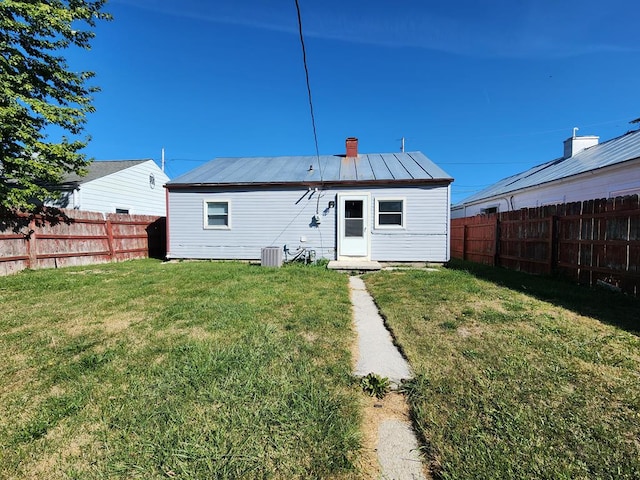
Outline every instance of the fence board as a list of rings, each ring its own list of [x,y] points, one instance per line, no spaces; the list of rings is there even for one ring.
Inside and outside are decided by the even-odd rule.
[[[495,215],[484,215],[475,217],[469,217],[465,219],[455,219],[451,221],[451,253],[454,258],[461,258],[478,263],[482,263],[491,265],[495,265],[496,245],[495,241],[497,224]],[[467,220],[465,223],[461,220]]]
[[[18,214],[0,219],[0,275],[8,275],[27,268],[54,268],[66,266],[84,265],[126,260],[151,256],[164,257],[165,217],[138,215],[106,214],[71,210],[49,210],[42,216],[29,217],[23,214]]]
[[[535,274],[546,274],[559,273],[581,283],[593,285],[603,282],[637,295],[640,285],[640,201],[637,195],[609,199],[599,199],[499,213],[495,215],[483,215],[452,220],[452,257],[486,263],[492,249],[495,253],[495,265]],[[492,237],[487,229],[481,231],[480,226],[487,223],[491,219],[497,223]]]

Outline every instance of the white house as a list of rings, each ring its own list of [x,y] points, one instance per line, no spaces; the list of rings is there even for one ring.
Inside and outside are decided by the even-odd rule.
[[[358,139],[348,138],[346,155],[242,158],[222,158],[216,159],[171,181],[166,185],[168,200],[168,258],[260,260],[262,247],[275,247],[288,256],[300,251],[314,251],[316,258],[335,260],[408,261],[443,262],[449,261],[449,210],[451,177],[420,152],[380,154],[357,154]]]
[[[474,216],[478,214],[517,210],[523,208],[629,195],[640,193],[640,129],[599,144],[599,136],[574,136],[564,141],[564,156],[534,167],[524,172],[506,178],[465,199],[452,207],[451,218]]]
[[[59,187],[62,195],[58,200],[47,202],[49,206],[107,213],[121,213],[162,216],[166,216],[166,199],[163,186],[170,178],[161,170],[153,160],[118,160],[116,161],[94,161],[87,168],[88,174],[82,177],[74,174],[68,175]]]

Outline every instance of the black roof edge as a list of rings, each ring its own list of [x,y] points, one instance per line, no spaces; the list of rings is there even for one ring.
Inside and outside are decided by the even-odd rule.
[[[455,180],[452,178],[444,178],[440,179],[418,179],[396,180],[370,180],[348,181],[332,181],[292,182],[275,182],[267,183],[263,182],[257,183],[246,182],[222,183],[169,183],[162,185],[169,190],[174,188],[179,189],[202,187],[282,187],[286,186],[291,187],[301,186],[306,187],[321,187],[344,186],[371,186],[394,185],[411,185],[434,184],[450,184]]]

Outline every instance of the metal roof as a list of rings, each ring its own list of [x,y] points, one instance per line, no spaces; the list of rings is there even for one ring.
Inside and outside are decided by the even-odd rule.
[[[523,189],[547,183],[640,158],[640,130],[635,130],[621,136],[593,146],[579,152],[568,158],[559,158],[536,166],[526,171],[503,179],[479,192],[464,199],[453,207],[460,206],[511,193]]]
[[[217,158],[167,183],[169,187],[179,185],[247,185],[252,184],[259,185],[296,183],[331,183],[335,182],[348,183],[368,182],[445,181],[450,182],[454,180],[421,152],[405,152],[382,154],[360,154],[356,157],[348,157],[340,155],[302,156],[234,158]]]
[[[80,176],[74,173],[69,174],[64,177],[62,183],[73,183],[80,184],[88,182],[117,172],[149,161],[149,159],[144,160],[120,160],[94,161],[87,166],[86,169],[88,173],[84,176]]]

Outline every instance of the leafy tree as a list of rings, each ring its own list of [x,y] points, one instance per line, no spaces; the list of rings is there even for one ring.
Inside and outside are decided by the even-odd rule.
[[[91,95],[99,89],[86,83],[94,76],[93,72],[71,72],[61,52],[73,46],[88,50],[94,34],[92,30],[97,20],[109,20],[110,15],[101,11],[107,0],[0,0],[0,207],[33,211],[36,201],[56,196],[51,186],[60,182],[65,174],[73,172],[80,174],[89,162],[81,151],[90,139],[77,137],[83,132],[87,114],[94,111]],[[53,132],[60,132],[56,141],[49,138]]]

